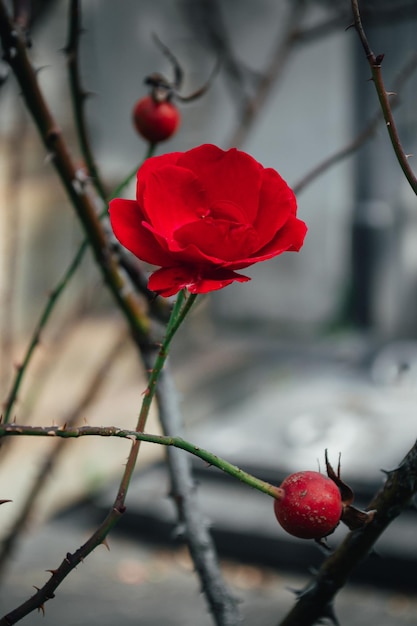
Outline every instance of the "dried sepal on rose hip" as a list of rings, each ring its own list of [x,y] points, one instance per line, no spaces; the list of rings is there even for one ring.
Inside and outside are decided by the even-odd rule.
[[[327,476],[315,471],[303,471],[292,474],[284,479],[277,492],[277,497],[274,502],[274,511],[279,524],[290,534],[299,538],[321,540],[331,534],[342,520],[351,530],[359,528],[373,520],[375,511],[361,511],[352,506],[353,498],[353,491],[340,477],[340,458],[337,475],[328,460],[326,449],[325,457]]]

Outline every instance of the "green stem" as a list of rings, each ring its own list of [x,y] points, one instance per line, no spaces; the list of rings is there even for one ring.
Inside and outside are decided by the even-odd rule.
[[[159,350],[153,367],[149,374],[147,387],[143,395],[142,404],[137,423],[136,431],[141,433],[144,431],[151,406],[155,394],[157,382],[167,358],[170,344],[176,332],[188,313],[197,295],[190,295],[186,301],[186,290],[182,290],[178,295],[170,316],[165,335]],[[136,438],[133,443],[127,462],[116,499],[114,508],[119,509],[123,508],[126,495],[137,460],[140,448],[141,438]]]
[[[51,293],[40,316],[22,362],[16,368],[16,374],[14,379],[8,396],[5,403],[5,409],[3,417],[3,422],[8,423],[11,417],[11,413],[24,377],[36,347],[39,343],[41,334],[59,298],[63,292],[81,261],[88,246],[88,241],[84,240],[63,276]]]
[[[65,426],[40,427],[12,424],[0,424],[0,438],[10,436],[35,436],[44,437],[77,438],[88,436],[117,437],[134,441],[142,441],[181,449],[201,459],[210,465],[215,467],[253,488],[275,498],[279,499],[282,492],[281,489],[257,478],[222,458],[194,444],[179,437],[157,435],[112,427],[94,427],[88,426],[69,428]]]

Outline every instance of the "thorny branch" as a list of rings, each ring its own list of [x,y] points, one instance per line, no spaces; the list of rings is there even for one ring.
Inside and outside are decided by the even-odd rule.
[[[181,449],[201,459],[210,465],[216,467],[224,472],[273,498],[280,497],[282,493],[281,489],[255,477],[209,451],[179,437],[159,435],[155,435],[134,430],[121,429],[113,426],[102,427],[98,426],[83,426],[70,428],[65,425],[61,426],[30,426],[15,424],[0,424],[0,438],[5,437],[27,436],[38,437],[50,437],[67,439],[91,436],[110,437],[115,437],[133,441],[147,442]]]
[[[354,153],[372,137],[376,133],[381,122],[384,118],[383,113],[379,107],[364,129],[351,141],[346,145],[329,156],[315,166],[298,181],[291,186],[295,194],[298,195],[312,182],[333,166]],[[393,91],[390,103],[392,109],[400,104],[401,96],[399,92],[403,87],[408,79],[413,75],[417,67],[417,54],[415,51],[405,63],[394,80],[393,83]]]
[[[74,115],[80,146],[86,162],[88,173],[99,195],[105,204],[108,195],[100,177],[97,165],[91,148],[84,116],[84,105],[89,94],[82,88],[81,84],[79,66],[79,44],[80,34],[82,33],[80,0],[71,0],[69,6],[69,24],[68,41],[65,51],[67,57],[70,86],[70,91],[72,100]]]
[[[402,170],[414,193],[417,194],[417,179],[408,161],[408,156],[403,149],[393,115],[390,100],[390,94],[386,91],[382,76],[381,64],[383,63],[384,54],[375,55],[370,46],[362,22],[359,7],[358,0],[351,0],[352,9],[355,29],[358,35],[370,67],[372,79],[374,83],[393,149]]]

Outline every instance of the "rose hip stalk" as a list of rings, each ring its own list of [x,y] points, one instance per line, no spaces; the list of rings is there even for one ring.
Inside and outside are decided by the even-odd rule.
[[[357,529],[370,522],[375,515],[375,511],[361,511],[352,506],[353,498],[353,492],[349,486],[340,479],[340,462],[339,462],[337,475],[328,461],[326,449],[325,456],[326,466],[328,477],[316,471],[303,471],[290,475],[283,481],[278,490],[278,496],[274,503],[274,509],[276,517],[281,526],[290,534],[299,538],[320,540],[332,533],[342,520],[350,529]]]

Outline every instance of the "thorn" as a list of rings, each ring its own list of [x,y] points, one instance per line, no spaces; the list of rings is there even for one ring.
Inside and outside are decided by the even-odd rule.
[[[104,538],[101,543],[108,551],[110,551],[110,547],[108,543],[107,538]]]
[[[353,21],[352,23],[348,25],[345,29],[345,32],[352,28],[355,28],[355,24]]]
[[[377,55],[375,59],[375,62],[377,66],[381,66],[383,60],[385,55],[384,53]]]
[[[42,612],[42,615],[45,616],[45,606],[43,602],[38,608],[38,612]]]
[[[1,500],[0,501],[0,505],[5,503],[12,502],[12,500],[8,499],[3,499]]]
[[[396,468],[390,470],[386,470],[382,468],[379,470],[388,477],[389,477],[400,469],[401,469],[401,466],[397,466]]]
[[[414,156],[411,152],[410,154],[405,154],[405,156],[407,159]]]
[[[56,575],[56,574],[58,571],[58,569],[48,569],[44,571],[51,573],[52,576]]]
[[[388,96],[397,96],[397,93],[395,92],[387,91],[386,94]]]

